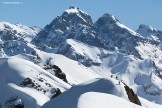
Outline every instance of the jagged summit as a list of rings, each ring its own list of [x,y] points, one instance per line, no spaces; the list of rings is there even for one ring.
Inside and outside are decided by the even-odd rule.
[[[65,12],[72,13],[79,13],[79,8],[72,5],[73,6],[71,6],[66,10],[65,11]]]
[[[77,13],[81,12],[88,15],[87,13],[79,9],[79,7],[76,7],[72,5],[73,6],[71,6],[66,10],[64,11],[70,14],[71,13]]]
[[[70,13],[79,13],[79,9],[77,7],[71,6],[66,10],[65,11],[65,12]]]
[[[113,15],[108,13],[105,13],[101,18],[100,16],[100,21],[102,19],[105,23],[109,23],[107,22],[112,23],[114,22],[115,23],[120,21]]]
[[[146,38],[150,40],[153,40],[158,41],[162,40],[162,31],[158,30],[157,29],[150,26],[148,25],[143,24],[139,25],[139,28],[137,30],[137,32]]]
[[[76,7],[72,6],[69,7],[69,8],[62,13],[62,15],[58,16],[48,25],[41,31],[33,41],[33,43],[37,45],[42,47],[42,44],[44,47],[44,44],[48,46],[47,47],[57,48],[61,46],[65,43],[66,39],[70,39],[70,38],[78,40],[82,42],[89,43],[87,44],[93,45],[98,44],[98,46],[103,46],[105,45],[101,44],[100,40],[98,37],[96,32],[95,31],[94,25],[90,15]]]
[[[55,18],[54,19],[51,23],[46,26],[45,29],[49,31],[51,29],[61,29],[59,30],[64,31],[68,29],[65,27],[72,25],[77,25],[81,24],[86,25],[88,26],[93,24],[92,20],[90,15],[89,15],[85,12],[76,7],[72,6],[71,6],[60,15]]]
[[[79,22],[76,23],[82,23],[87,24],[85,23],[90,24],[92,24],[93,23],[90,15],[89,15],[85,12],[79,9],[78,7],[70,6],[67,10],[66,9],[60,17],[63,17],[65,20],[73,22],[74,22],[74,20]]]
[[[139,29],[144,29],[152,31],[156,31],[158,30],[148,25],[142,24],[140,24],[139,27]]]

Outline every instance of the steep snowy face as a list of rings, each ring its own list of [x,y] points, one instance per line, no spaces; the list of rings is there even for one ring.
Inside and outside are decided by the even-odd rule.
[[[146,42],[142,43],[142,42],[138,44],[140,45],[136,46],[136,48],[142,57],[142,58],[146,59],[150,58],[149,59],[153,60],[158,67],[161,67],[162,61],[161,63],[162,57],[162,42],[161,44],[162,38],[162,31],[156,29],[152,27],[147,25],[141,24],[138,29],[137,32],[146,39],[149,40]],[[146,43],[149,41],[153,41],[155,43],[149,44],[151,43]]]
[[[0,46],[1,50],[2,51],[6,54],[4,55],[11,56],[24,53],[30,54],[35,50],[33,45],[25,43],[20,41],[14,40],[10,40],[5,42],[1,45],[3,46],[1,48]]]
[[[5,41],[10,40],[20,40],[29,42],[37,35],[40,30],[40,28],[34,27],[28,27],[19,23],[14,25],[15,24],[13,24],[6,22],[0,22],[0,36],[1,40]]]
[[[100,17],[98,21],[100,21],[98,23],[102,25],[105,24],[109,24],[120,23],[118,19],[114,16],[112,14],[106,13],[101,17]]]
[[[137,56],[139,57],[140,56],[137,51],[136,52],[135,46],[137,46],[139,41],[144,41],[144,40],[139,34],[128,28],[126,26],[119,22],[119,20],[112,15],[106,13],[95,22],[95,26],[97,31],[99,34],[100,38],[102,38],[105,42],[108,48],[109,49],[114,50],[118,50],[123,53],[136,55]]]
[[[28,27],[19,23],[14,25],[15,24],[13,24],[6,22],[0,22],[0,57],[8,56],[12,56],[18,54],[24,53],[28,53],[28,54],[32,52],[33,50],[34,52],[34,46],[30,44],[30,41],[37,35],[40,30],[40,28],[34,27]]]
[[[141,24],[137,30],[137,32],[146,38],[151,40],[160,41],[162,40],[162,31],[156,29],[152,27],[147,25]]]
[[[78,40],[84,42],[88,44],[97,46],[101,47],[105,46],[101,43],[101,41],[98,37],[96,32],[95,32],[92,20],[90,16],[89,15],[78,8],[73,6],[72,6],[68,8],[70,9],[65,10],[62,15],[58,16],[48,25],[41,31],[33,41],[33,43],[41,47],[45,44],[47,48],[48,47],[56,48],[61,46],[65,41],[65,40],[70,38]]]
[[[110,53],[107,50],[93,46],[91,46],[82,42],[72,39],[67,39],[64,45],[58,49],[57,53],[62,54],[69,58],[77,61],[81,63],[86,66],[97,65],[99,66],[102,62],[103,58],[104,58]]]

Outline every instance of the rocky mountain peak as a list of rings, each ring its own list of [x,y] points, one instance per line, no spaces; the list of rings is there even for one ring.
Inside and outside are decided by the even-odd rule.
[[[58,30],[63,32],[67,30],[73,26],[84,25],[88,26],[92,26],[93,24],[91,17],[85,12],[76,7],[72,6],[71,6],[60,15],[55,18],[54,19],[52,22],[45,27],[45,30],[49,32],[50,31],[55,32],[57,30],[58,32]]]
[[[106,12],[103,16],[98,19],[98,24],[102,25],[109,24],[113,24],[119,22],[120,23],[118,19],[114,16],[111,14],[107,13]]]
[[[89,15],[85,12],[79,9],[78,7],[71,6],[66,10],[65,10],[61,16],[63,18],[68,21],[73,22],[75,22],[75,24],[77,20],[77,24],[78,23],[87,24],[85,25],[89,24],[92,25],[93,23],[90,15]]]
[[[72,13],[79,13],[79,8],[72,5],[73,6],[71,6],[66,10],[65,11],[65,12]]]
[[[154,40],[157,41],[162,40],[162,31],[158,30],[157,29],[150,26],[148,25],[143,24],[139,25],[139,28],[137,30],[137,32],[146,38],[150,40]]]
[[[148,25],[142,24],[140,25],[139,26],[139,27],[137,31],[141,29],[143,29],[144,31],[144,29],[151,32],[152,30],[152,32],[155,31],[153,32],[158,31],[156,29]]]
[[[33,41],[36,44],[40,46],[42,45],[42,43],[47,45],[49,47],[55,48],[62,45],[67,40],[65,39],[70,39],[70,38],[74,39],[87,43],[91,45],[93,44],[93,45],[97,43],[101,43],[99,38],[97,37],[97,33],[96,33],[94,25],[90,15],[89,15],[85,12],[76,7],[72,6],[71,6],[66,10],[64,11],[62,15],[58,16],[48,25],[41,31]],[[104,45],[100,45],[98,46],[102,46]]]

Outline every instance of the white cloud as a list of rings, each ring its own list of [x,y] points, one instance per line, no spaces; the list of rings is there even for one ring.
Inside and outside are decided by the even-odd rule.
[[[2,4],[13,5],[18,5],[23,4],[23,2],[13,1],[11,2],[2,2]]]

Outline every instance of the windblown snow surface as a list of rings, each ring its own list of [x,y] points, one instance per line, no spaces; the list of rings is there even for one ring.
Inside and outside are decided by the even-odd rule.
[[[55,107],[64,108],[68,107],[73,108],[101,108],[99,107],[105,108],[109,107],[110,108],[150,108],[155,105],[158,108],[162,107],[159,105],[153,104],[150,102],[146,101],[146,100],[141,98],[142,102],[141,100],[143,106],[140,106],[129,102],[126,95],[123,85],[124,84],[118,85],[118,81],[117,81],[113,79],[108,79],[98,78],[85,83],[83,83],[81,84],[71,88],[71,89],[63,93],[62,95],[55,99],[47,103],[42,107],[45,108],[51,108]],[[123,97],[124,98],[119,98],[119,97]],[[149,107],[148,106],[149,104]]]

